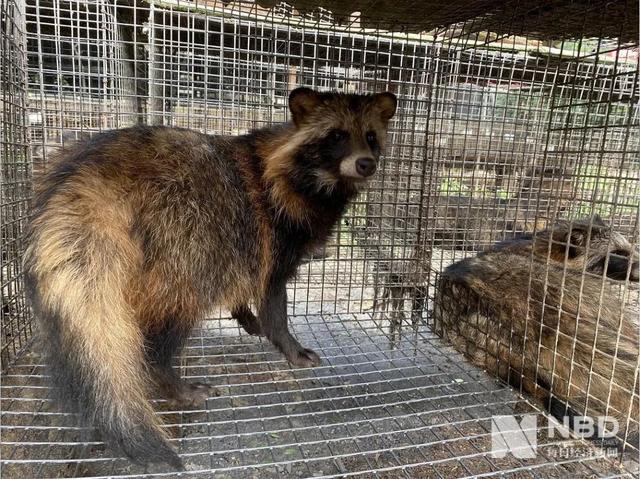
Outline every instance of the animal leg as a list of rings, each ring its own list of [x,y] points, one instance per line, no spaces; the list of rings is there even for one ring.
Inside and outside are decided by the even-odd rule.
[[[172,360],[182,347],[189,333],[189,328],[184,327],[185,322],[176,318],[172,318],[165,323],[167,325],[156,331],[150,332],[146,335],[147,357],[155,384],[172,405],[181,406],[194,406],[205,401],[209,394],[210,386],[201,382],[188,382],[180,378],[178,371],[172,366]]]
[[[318,366],[321,362],[320,357],[313,351],[302,346],[293,336],[289,331],[286,307],[287,298],[285,285],[281,284],[271,288],[268,292],[259,309],[259,322],[265,335],[285,356],[289,362],[297,366],[306,367]]]
[[[252,312],[249,307],[245,304],[240,306],[233,309],[231,313],[232,317],[238,321],[238,322],[247,333],[251,335],[264,336],[259,322],[256,316]]]

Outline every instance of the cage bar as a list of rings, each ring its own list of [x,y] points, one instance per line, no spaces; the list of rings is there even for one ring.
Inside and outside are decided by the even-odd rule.
[[[27,108],[26,104],[27,86],[27,73],[25,39],[25,4],[19,2],[3,2],[0,14],[2,52],[0,59],[2,66],[2,102],[3,120],[0,132],[1,157],[0,200],[2,243],[2,271],[0,277],[2,288],[2,310],[0,320],[1,333],[0,362],[4,367],[24,349],[31,337],[32,331],[31,315],[26,304],[22,276],[21,260],[23,249],[22,234],[25,224],[31,188],[31,179],[32,173],[29,150]]]
[[[558,316],[570,314],[568,278],[601,279],[598,298],[579,293],[574,333],[553,329],[554,347],[535,343],[536,355],[554,354],[550,384],[540,382],[543,370],[524,375],[516,366],[536,359],[519,352],[515,331],[500,347],[513,354],[504,377],[478,367],[451,341],[437,314],[446,267],[492,248],[497,242],[539,234],[563,222],[596,217],[629,240],[630,258],[637,257],[640,196],[637,8],[624,2],[562,2],[547,11],[534,2],[510,2],[499,8],[487,2],[469,7],[468,16],[458,17],[448,6],[403,1],[383,10],[371,2],[353,2],[351,11],[340,2],[325,2],[326,10],[303,0],[286,3],[161,0],[118,2],[107,0],[16,0],[1,2],[3,103],[2,152],[2,360],[0,461],[3,477],[174,477],[176,473],[161,465],[139,466],[119,456],[68,410],[54,402],[38,344],[24,292],[21,258],[33,176],[45,171],[57,150],[102,131],[144,123],[190,128],[210,134],[234,135],[288,120],[287,92],[299,85],[348,92],[394,91],[400,101],[378,173],[340,221],[326,247],[299,268],[297,278],[288,285],[289,313],[295,334],[324,358],[320,368],[292,369],[266,341],[245,334],[224,310],[213,311],[192,336],[176,364],[182,376],[213,384],[209,398],[199,408],[176,410],[160,397],[152,399],[187,467],[183,477],[547,477],[615,477],[638,474],[638,360],[620,359],[621,325],[611,352],[597,343],[603,327],[597,318],[590,363],[585,370],[574,353],[566,354],[558,345],[580,343],[578,332],[587,305],[622,304],[620,324],[640,311],[639,285],[629,277],[615,283],[583,266],[579,272],[563,267]],[[600,409],[624,418],[624,432],[604,444],[582,438],[574,431],[546,434],[559,406],[587,416]],[[550,289],[549,274],[557,268],[550,255],[542,260],[527,256],[526,328],[540,328],[534,313],[549,306],[547,296],[536,296],[531,288]],[[496,417],[534,420],[537,445],[533,458],[525,445],[496,445]],[[583,388],[570,379],[571,401],[564,399],[559,371],[567,364],[588,376]],[[627,411],[615,411],[615,394],[630,397]],[[631,388],[618,379],[622,370],[635,372]],[[604,357],[611,368],[607,375],[594,365]],[[605,267],[620,255],[610,250],[603,258]],[[526,383],[535,381],[538,395],[530,395]],[[529,273],[541,263],[543,278]]]

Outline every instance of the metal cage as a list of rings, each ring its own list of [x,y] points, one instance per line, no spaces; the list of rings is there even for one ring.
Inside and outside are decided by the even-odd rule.
[[[310,369],[291,369],[268,343],[244,334],[224,311],[214,311],[193,334],[177,364],[183,376],[211,382],[214,392],[200,408],[176,411],[160,398],[153,399],[186,466],[185,477],[557,477],[610,477],[637,473],[638,362],[624,365],[635,370],[633,387],[621,390],[630,397],[624,434],[606,444],[584,439],[572,431],[548,435],[548,424],[558,425],[549,405],[528,394],[523,384],[537,378],[521,375],[519,388],[470,363],[447,339],[436,313],[440,281],[446,267],[502,241],[550,229],[559,221],[598,217],[609,227],[627,237],[636,256],[640,200],[640,110],[638,106],[639,43],[628,33],[638,6],[613,1],[609,11],[629,10],[630,22],[615,22],[613,34],[594,22],[593,6],[578,1],[570,12],[585,15],[556,25],[566,29],[566,38],[544,29],[553,19],[526,2],[509,14],[464,18],[427,28],[404,17],[391,23],[365,21],[365,13],[339,16],[328,10],[279,4],[266,8],[249,1],[130,0],[6,0],[1,2],[2,28],[2,316],[1,477],[174,477],[177,473],[157,465],[144,467],[127,462],[51,400],[46,367],[38,353],[38,335],[25,301],[20,259],[33,175],[46,170],[48,159],[60,146],[105,130],[143,123],[188,127],[212,134],[236,134],[288,119],[287,93],[297,85],[352,92],[394,91],[400,108],[390,127],[390,140],[379,173],[340,222],[321,255],[300,267],[296,280],[289,285],[289,311],[294,333],[321,354],[324,365]],[[586,415],[593,400],[611,405],[587,386],[582,404],[561,399],[553,384],[537,385],[555,401]],[[616,283],[616,299],[630,315],[638,315],[638,285],[627,278]],[[612,369],[609,377],[589,368],[589,384],[605,382],[610,396],[621,387]],[[540,306],[532,293],[526,299],[531,310]],[[602,352],[594,338],[592,361]],[[594,16],[606,23],[606,14]]]

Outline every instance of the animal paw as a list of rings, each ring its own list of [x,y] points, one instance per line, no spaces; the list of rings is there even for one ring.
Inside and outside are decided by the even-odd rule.
[[[208,383],[196,382],[190,383],[190,382],[183,381],[177,390],[168,401],[172,406],[189,407],[193,407],[203,403],[208,399],[211,387]]]
[[[303,367],[312,367],[320,365],[322,362],[321,358],[313,350],[300,347],[300,348],[295,351],[291,354],[287,356],[288,361],[292,364],[296,366]]]

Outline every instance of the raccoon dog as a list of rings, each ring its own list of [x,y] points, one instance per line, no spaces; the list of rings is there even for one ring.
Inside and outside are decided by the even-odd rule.
[[[303,257],[322,244],[358,189],[374,172],[385,141],[387,124],[397,108],[394,94],[357,95],[319,92],[300,87],[289,95],[292,124],[259,130],[239,137],[210,136],[179,128],[141,126],[100,134],[62,154],[43,177],[36,190],[25,258],[28,293],[44,337],[52,378],[66,404],[74,403],[82,414],[129,457],[139,462],[165,462],[180,468],[182,462],[170,446],[147,398],[154,386],[174,401],[191,402],[207,392],[182,382],[170,363],[192,328],[215,304],[227,307],[248,333],[266,336],[293,365],[308,367],[321,363],[317,354],[301,345],[288,330],[285,286]]]
[[[615,288],[621,285],[618,279],[638,281],[638,254],[623,236],[609,229],[596,217],[571,223],[565,222],[537,234],[497,244],[491,250],[453,264],[444,270],[438,283],[433,307],[437,326],[448,340],[475,363],[538,398],[552,414],[560,418],[573,415],[612,416],[618,418],[621,436],[627,431],[631,441],[637,441],[637,424],[626,425],[630,412],[638,409],[637,385],[638,345],[639,324],[636,316],[625,309]]]

